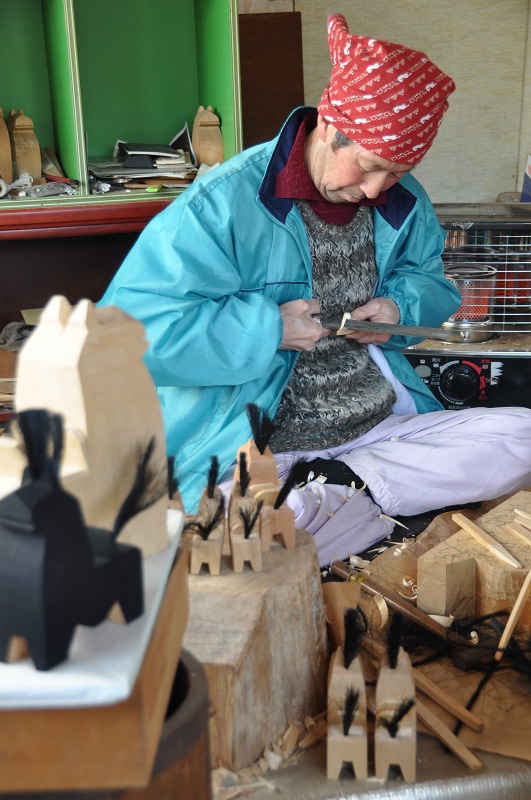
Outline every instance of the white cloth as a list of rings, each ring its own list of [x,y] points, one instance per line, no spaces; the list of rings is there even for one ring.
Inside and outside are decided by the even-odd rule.
[[[390,532],[393,524],[378,515],[381,509],[385,514],[409,516],[441,508],[495,498],[531,486],[531,409],[517,407],[505,408],[475,408],[457,411],[440,411],[423,414],[392,415],[357,439],[327,450],[275,454],[281,478],[285,478],[294,462],[302,457],[308,461],[318,457],[342,460],[366,483],[374,499],[370,528],[360,510],[360,494],[353,493],[352,499],[344,500],[349,492],[347,488],[311,482],[302,488],[291,492],[287,502],[295,510],[297,527],[304,527],[316,536],[320,564],[326,564],[329,560],[360,552]]]

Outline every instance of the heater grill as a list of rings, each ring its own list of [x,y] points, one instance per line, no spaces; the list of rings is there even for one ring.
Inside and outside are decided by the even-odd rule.
[[[506,205],[502,204],[484,205],[455,204],[435,206],[440,223],[448,233],[443,258],[447,275],[450,279],[461,270],[465,273],[467,266],[471,273],[468,278],[454,281],[462,293],[463,303],[454,319],[481,319],[488,315],[493,330],[531,333],[531,213],[526,204]],[[474,269],[478,282],[473,283]]]

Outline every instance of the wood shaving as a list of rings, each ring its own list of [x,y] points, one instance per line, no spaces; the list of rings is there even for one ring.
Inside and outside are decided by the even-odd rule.
[[[286,729],[269,747],[265,749],[261,757],[253,764],[237,772],[233,772],[222,767],[212,770],[212,786],[213,800],[233,800],[250,795],[257,789],[269,788],[275,790],[275,783],[267,780],[265,776],[291,765],[304,751],[323,738],[327,732],[326,709],[315,716],[308,715],[303,721],[292,720]]]

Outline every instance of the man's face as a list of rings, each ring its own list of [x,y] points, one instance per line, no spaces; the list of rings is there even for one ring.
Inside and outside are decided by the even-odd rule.
[[[411,171],[412,165],[389,161],[378,156],[355,143],[335,149],[331,146],[337,129],[331,124],[319,116],[311,148],[307,152],[307,167],[316,187],[324,198],[333,203],[348,202],[356,203],[365,198],[374,199],[383,191],[387,190],[405,174]]]

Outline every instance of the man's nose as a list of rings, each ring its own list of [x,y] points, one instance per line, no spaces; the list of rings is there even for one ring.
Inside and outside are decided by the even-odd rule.
[[[374,172],[372,173],[367,173],[360,185],[366,197],[370,199],[374,199],[383,191],[385,183],[388,177],[386,173],[382,172]]]

